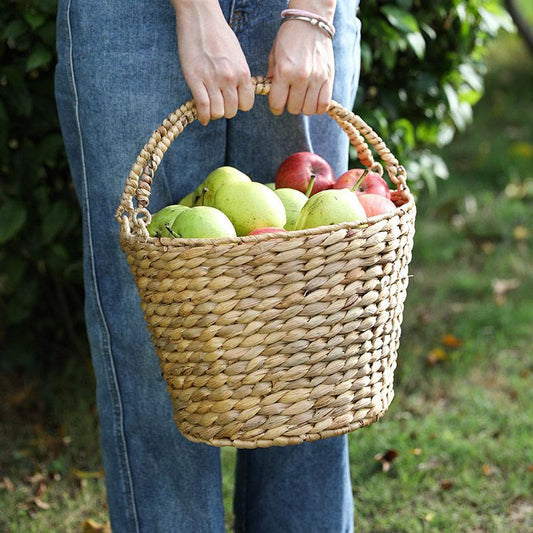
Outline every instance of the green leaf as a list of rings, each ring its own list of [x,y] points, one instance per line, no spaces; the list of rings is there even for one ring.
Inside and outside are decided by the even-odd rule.
[[[29,317],[34,308],[37,301],[38,292],[37,278],[23,280],[25,281],[20,284],[18,289],[12,296],[8,302],[5,312],[6,319],[9,324],[16,324],[20,323]]]
[[[380,8],[385,15],[390,24],[396,28],[406,33],[415,32],[419,32],[419,26],[414,16],[398,7],[390,5],[386,5]]]
[[[34,9],[28,9],[24,11],[24,18],[31,27],[34,30],[38,28],[43,25],[46,20],[46,16],[43,13],[35,11]]]
[[[57,201],[49,208],[48,212],[43,216],[42,227],[43,243],[50,243],[68,223],[72,213],[72,211],[66,203],[62,201]]]
[[[27,209],[21,201],[8,199],[0,208],[0,244],[7,242],[17,235],[17,234],[25,224],[27,217]]]
[[[30,71],[45,65],[51,62],[52,58],[52,54],[50,50],[39,43],[31,53],[27,60],[26,67],[26,71]]]
[[[424,38],[420,32],[412,32],[408,33],[406,37],[410,47],[415,53],[419,59],[423,59],[425,54],[426,48],[426,44]]]
[[[12,39],[16,39],[25,33],[28,27],[24,21],[20,19],[15,19],[10,22],[5,28],[2,33],[2,39],[5,40]]]
[[[475,70],[473,66],[467,63],[462,63],[458,68],[460,74],[462,78],[470,87],[476,91],[481,92],[483,89],[483,80],[480,74]]]

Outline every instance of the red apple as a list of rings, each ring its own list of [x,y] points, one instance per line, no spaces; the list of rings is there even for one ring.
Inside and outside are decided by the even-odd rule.
[[[395,204],[390,200],[381,195],[372,193],[362,193],[358,194],[358,198],[364,209],[367,217],[371,217],[389,212],[396,208]]]
[[[314,176],[315,180],[311,191],[310,196],[320,191],[332,188],[335,183],[335,178],[333,170],[327,161],[318,155],[310,152],[298,152],[291,155],[284,160],[278,168],[275,178],[275,185],[276,189],[285,188],[290,188],[298,190],[305,194]]]
[[[283,228],[275,227],[262,227],[253,230],[247,235],[257,235],[267,233],[276,233],[285,232],[287,231]]]
[[[359,194],[363,193],[378,194],[390,200],[390,191],[386,182],[378,173],[369,171],[358,186],[355,192]],[[333,188],[339,189],[346,188],[353,189],[360,179],[365,171],[364,169],[351,169],[342,174],[337,180]]]

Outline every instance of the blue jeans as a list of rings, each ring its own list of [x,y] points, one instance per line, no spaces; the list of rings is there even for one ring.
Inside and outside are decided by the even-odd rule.
[[[118,240],[118,224],[113,219],[129,170],[142,146],[167,114],[190,97],[177,58],[174,12],[168,0],[59,0],[56,85],[57,106],[72,175],[81,208],[83,224],[86,322],[97,385],[97,399],[111,523],[114,533],[149,532],[215,533],[224,530],[224,512],[222,503],[220,449],[186,441],[174,425],[169,397],[146,329],[133,279]],[[236,530],[251,532],[345,532],[353,529],[353,507],[346,436],[294,446],[238,451],[235,502]],[[152,213],[192,191],[211,170],[222,165],[233,165],[260,181],[272,182],[278,165],[290,153],[303,150],[315,151],[327,159],[338,174],[348,167],[348,142],[345,133],[327,116],[297,117],[286,114],[278,118],[269,113],[266,97],[257,97],[254,109],[231,120],[212,121],[206,128],[195,122],[172,145],[154,179],[149,209]],[[286,0],[221,0],[221,6],[239,39],[253,74],[266,74],[270,50]],[[334,99],[352,107],[359,75],[359,24],[355,12],[355,0],[339,0],[335,22],[337,33],[335,40],[336,72]]]

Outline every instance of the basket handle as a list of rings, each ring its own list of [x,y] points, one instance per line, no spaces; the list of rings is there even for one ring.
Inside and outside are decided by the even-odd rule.
[[[147,209],[153,177],[171,143],[182,133],[185,127],[197,119],[197,110],[194,100],[190,99],[170,114],[154,132],[137,157],[129,173],[119,206],[114,217],[122,224],[129,220],[142,234],[146,233],[144,218],[147,223],[151,217]],[[407,190],[405,169],[390,151],[383,140],[359,116],[332,100],[327,113],[338,123],[348,136],[351,144],[357,151],[359,159],[364,166],[382,174],[383,169],[380,163],[375,162],[371,151],[365,141],[369,142],[385,164],[388,175],[399,191]],[[256,95],[268,95],[272,81],[264,77],[254,77],[253,81]],[[135,196],[137,207],[132,203]]]

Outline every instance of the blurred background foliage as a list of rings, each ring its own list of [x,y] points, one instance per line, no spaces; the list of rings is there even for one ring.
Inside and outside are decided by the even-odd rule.
[[[54,100],[55,28],[56,0],[6,0],[0,13],[0,339],[1,352],[0,370],[45,375],[62,361],[85,358],[88,351],[83,320],[83,300],[80,216],[63,148]],[[360,89],[356,106],[357,112],[376,129],[410,172],[413,188],[417,190],[427,187],[434,190],[438,179],[447,177],[447,166],[431,149],[449,144],[457,131],[463,130],[472,117],[472,107],[482,96],[485,48],[501,29],[512,30],[510,18],[497,0],[363,0],[360,13],[363,23],[362,72]]]
[[[447,164],[433,151],[450,143],[458,130],[463,132],[472,119],[472,108],[483,95],[483,78],[486,72],[485,57],[487,46],[501,30],[513,31],[513,25],[508,14],[497,0],[441,0],[434,2],[419,0],[366,0],[361,3],[361,17],[363,24],[361,84],[356,105],[357,111],[385,140],[393,152],[407,168],[412,187],[416,190],[427,186],[435,192],[438,179],[448,177]]]

